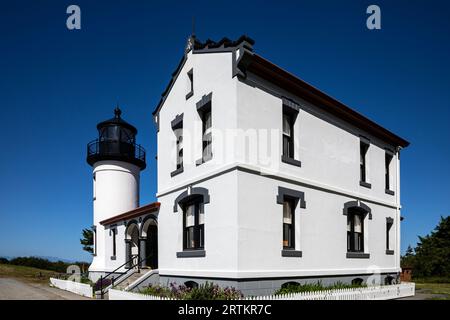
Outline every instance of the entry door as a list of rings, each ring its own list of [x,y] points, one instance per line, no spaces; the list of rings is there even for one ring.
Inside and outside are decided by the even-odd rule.
[[[157,226],[151,225],[150,225],[148,229],[147,238],[146,248],[147,258],[147,266],[148,266],[153,269],[157,269],[158,267],[158,245],[157,240],[158,242],[157,231]]]

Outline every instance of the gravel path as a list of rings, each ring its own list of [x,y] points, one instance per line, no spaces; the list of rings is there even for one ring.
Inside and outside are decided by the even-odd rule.
[[[23,282],[17,279],[7,278],[0,278],[0,300],[89,300],[89,298],[83,297],[70,292],[51,287],[47,284],[31,283]]]

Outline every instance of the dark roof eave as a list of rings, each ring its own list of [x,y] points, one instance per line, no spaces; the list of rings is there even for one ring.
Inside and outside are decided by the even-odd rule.
[[[246,35],[242,35],[240,38],[235,41],[233,41],[225,37],[220,40],[221,41],[216,42],[209,39],[203,43],[198,40],[197,38],[193,38],[194,42],[192,50],[193,53],[201,52],[214,53],[221,52],[216,49],[221,49],[226,51],[230,51],[242,44],[244,44],[247,49],[252,50],[252,46],[254,45],[255,41]],[[172,74],[169,82],[162,94],[160,99],[152,114],[155,118],[165,101],[167,96],[176,80],[187,59],[187,53],[190,51],[185,51],[180,61],[175,70]]]
[[[159,210],[160,204],[159,202],[154,202],[147,205],[139,207],[135,209],[129,211],[101,221],[100,222],[101,225],[108,225],[121,221],[130,219],[146,214],[154,212]]]
[[[247,51],[243,54],[249,55],[249,59],[241,59],[241,61],[246,61],[246,63],[238,66],[244,74],[248,71],[267,80],[300,97],[311,102],[316,106],[362,129],[387,142],[392,145],[404,148],[408,146],[409,142],[398,136],[340,102],[295,76],[276,65],[256,54]]]

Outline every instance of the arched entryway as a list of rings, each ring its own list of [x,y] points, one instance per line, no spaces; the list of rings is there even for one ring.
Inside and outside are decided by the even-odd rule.
[[[126,256],[127,266],[129,269],[133,266],[137,266],[139,259],[139,229],[136,221],[132,221],[128,223],[126,230],[125,239]]]
[[[154,216],[148,216],[143,220],[141,229],[140,250],[141,267],[148,267],[152,269],[158,269],[158,238],[157,221]]]

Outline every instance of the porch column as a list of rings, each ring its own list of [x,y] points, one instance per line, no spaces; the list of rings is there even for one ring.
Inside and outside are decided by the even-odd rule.
[[[146,240],[145,238],[141,238],[140,240],[139,238],[140,244],[140,249],[139,253],[140,253],[141,267],[146,267],[147,265],[147,261],[143,260],[146,258]]]
[[[129,239],[125,239],[125,261],[127,261],[125,268],[131,268],[132,263],[133,262],[129,261],[131,257],[131,240]]]

